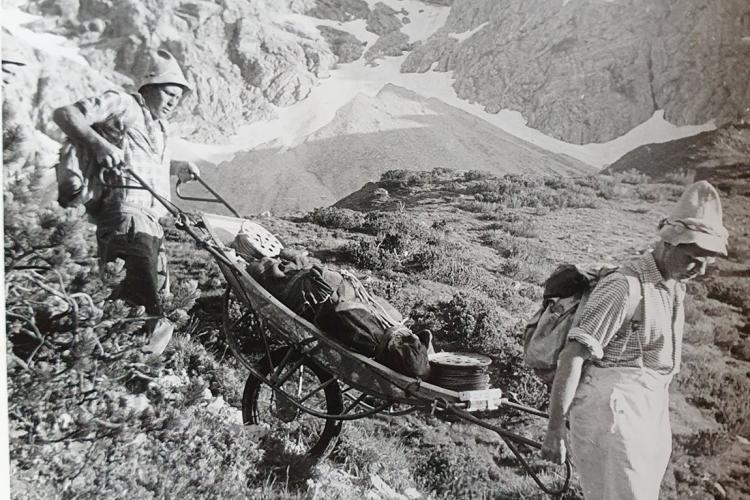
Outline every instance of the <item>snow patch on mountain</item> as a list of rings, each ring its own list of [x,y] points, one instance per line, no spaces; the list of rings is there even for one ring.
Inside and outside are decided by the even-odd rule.
[[[605,143],[580,145],[571,144],[555,139],[527,126],[526,121],[519,112],[504,110],[496,114],[486,113],[480,104],[473,104],[458,98],[452,86],[453,80],[451,73],[436,72],[418,73],[401,73],[399,69],[404,57],[381,59],[377,67],[367,66],[363,60],[341,66],[331,72],[331,76],[314,88],[308,98],[289,107],[277,109],[278,118],[268,121],[261,121],[241,127],[237,135],[227,145],[219,147],[195,147],[192,152],[190,145],[183,144],[174,150],[184,154],[203,154],[202,158],[212,162],[229,160],[237,151],[273,147],[293,147],[304,141],[307,136],[329,123],[339,109],[358,94],[374,96],[389,83],[409,89],[425,97],[434,97],[450,105],[468,112],[515,136],[552,152],[565,154],[585,162],[597,168],[601,168],[613,162],[632,149],[646,143],[665,142],[715,128],[712,122],[696,126],[677,127],[665,121],[662,112],[658,111],[647,121],[617,139]]]
[[[382,3],[403,14],[409,21],[402,27],[400,31],[409,36],[409,42],[413,42],[425,40],[439,29],[444,26],[451,8],[447,6],[428,5],[418,0],[366,0],[371,9],[378,3]]]
[[[489,22],[484,22],[475,28],[461,33],[448,33],[448,37],[456,40],[460,43],[469,38],[489,24]]]

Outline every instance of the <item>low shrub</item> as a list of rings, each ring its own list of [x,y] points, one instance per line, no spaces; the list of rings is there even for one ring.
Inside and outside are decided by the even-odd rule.
[[[635,169],[630,169],[623,172],[618,172],[613,175],[614,179],[621,183],[626,184],[639,185],[648,183],[651,181],[650,177],[646,174],[639,171]]]
[[[390,188],[403,188],[415,186],[420,186],[424,184],[426,180],[423,172],[418,172],[401,169],[395,169],[384,172],[381,176],[379,184],[387,189]]]
[[[332,207],[317,208],[306,215],[305,220],[316,224],[323,227],[334,229],[342,229],[350,231],[359,230],[365,222],[365,215],[361,212],[343,208]]]
[[[519,319],[514,319],[501,313],[496,302],[480,293],[458,292],[450,300],[431,303],[418,302],[411,311],[410,318],[414,332],[428,328],[435,336],[436,345],[452,349],[477,351],[493,356],[493,374],[495,386],[516,393],[523,402],[534,405],[543,403],[546,399],[546,389],[532,373],[528,371],[522,361],[521,331],[525,321]]]
[[[695,170],[687,170],[680,169],[680,170],[671,172],[667,172],[664,176],[666,182],[681,186],[687,186],[695,182]]]
[[[708,290],[708,297],[739,308],[744,309],[748,309],[748,297],[750,297],[750,282],[747,280],[735,280],[731,281],[715,279],[709,282],[707,286]]]
[[[537,225],[531,218],[521,217],[515,214],[509,214],[504,220],[502,219],[488,226],[488,229],[501,230],[513,236],[524,238],[535,238],[539,236],[539,233]]]
[[[750,380],[743,371],[727,371],[703,360],[683,360],[683,367],[677,378],[677,383],[681,391],[692,399],[701,400],[704,407],[713,408],[715,416],[717,422],[725,425],[728,432],[750,438],[750,422],[746,419],[750,411],[750,398],[746,398],[750,390]]]

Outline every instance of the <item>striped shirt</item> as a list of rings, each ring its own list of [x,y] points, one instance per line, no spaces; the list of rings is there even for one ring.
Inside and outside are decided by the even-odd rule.
[[[595,365],[601,367],[644,367],[665,375],[679,372],[684,320],[685,283],[666,282],[657,267],[652,254],[648,253],[623,267],[627,273],[637,277],[641,284],[642,299],[631,321],[625,325],[630,287],[624,274],[616,272],[604,277],[592,292],[589,300],[584,306],[579,324],[570,330],[568,338],[580,342],[590,350]]]
[[[140,94],[132,94],[116,91],[109,91],[99,96],[83,99],[75,104],[95,130],[107,140],[124,151],[126,165],[153,187],[157,193],[169,199],[170,195],[169,177],[170,173],[170,155],[167,144],[167,130],[165,121],[154,119]],[[166,209],[147,191],[139,189],[110,189],[103,186],[95,176],[92,186],[96,197],[101,194],[102,207],[101,213],[118,212],[124,207],[145,209],[157,218],[167,214]],[[138,185],[133,181],[127,181],[117,177],[109,176],[106,183],[119,185],[123,184]]]

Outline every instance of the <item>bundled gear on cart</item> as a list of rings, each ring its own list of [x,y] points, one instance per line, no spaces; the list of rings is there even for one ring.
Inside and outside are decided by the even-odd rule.
[[[428,330],[415,334],[403,325],[403,316],[383,298],[369,292],[351,272],[337,271],[311,262],[304,253],[282,248],[276,256],[263,255],[268,252],[259,247],[262,232],[256,227],[246,225],[238,234],[231,245],[240,256],[248,262],[246,271],[271,294],[296,314],[309,321],[355,352],[368,356],[396,371],[411,376],[425,378],[429,375],[430,367],[428,356],[431,346],[431,335]]]

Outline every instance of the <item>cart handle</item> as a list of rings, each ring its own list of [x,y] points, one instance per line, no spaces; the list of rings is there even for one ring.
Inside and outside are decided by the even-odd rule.
[[[193,174],[188,182],[193,181],[197,181],[213,196],[212,198],[188,196],[183,195],[181,191],[181,185],[184,184],[179,178],[177,181],[175,187],[175,191],[178,198],[188,201],[194,201],[210,203],[222,203],[236,218],[241,218],[240,214],[218,193],[200,177]]]
[[[514,433],[508,431],[500,427],[484,421],[458,408],[444,400],[436,400],[438,408],[454,415],[462,419],[493,431],[499,435],[511,451],[521,463],[533,480],[542,491],[552,496],[557,496],[562,494],[568,490],[572,472],[572,466],[570,460],[567,456],[563,464],[565,471],[565,475],[563,483],[559,488],[553,489],[542,481],[515,445],[514,442],[526,445],[536,449],[542,449],[542,444]]]
[[[99,171],[98,176],[100,184],[104,187],[115,189],[127,189],[148,190],[148,188],[142,185],[114,184],[108,182],[105,178],[105,174],[109,172],[117,172],[118,170],[114,168],[103,167]],[[122,174],[129,174],[133,173],[127,168],[123,168],[119,170]],[[136,176],[135,179],[139,181],[143,181]],[[131,174],[131,179],[134,177]]]

